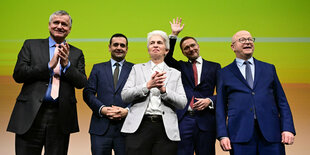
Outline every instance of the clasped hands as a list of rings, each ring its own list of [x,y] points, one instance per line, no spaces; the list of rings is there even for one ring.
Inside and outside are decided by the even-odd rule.
[[[152,74],[151,78],[147,83],[147,89],[155,88],[155,87],[159,89],[161,93],[165,93],[166,92],[166,88],[164,86],[164,82],[166,78],[165,73],[166,75],[166,72],[162,72],[154,71],[156,72]]]
[[[49,67],[50,65],[51,69],[54,69],[57,65],[58,61],[60,61],[60,66],[61,64],[62,68],[65,68],[68,64],[69,62],[68,57],[70,52],[70,48],[68,43],[64,43],[66,44],[57,44],[55,45],[60,47],[55,47],[59,49],[57,50],[55,50],[55,52],[53,56],[53,57],[49,63]]]
[[[109,118],[109,119],[114,120],[120,120],[125,117],[127,116],[128,112],[129,111],[125,108],[120,107],[112,105],[111,107],[104,107],[101,109],[101,113]]]

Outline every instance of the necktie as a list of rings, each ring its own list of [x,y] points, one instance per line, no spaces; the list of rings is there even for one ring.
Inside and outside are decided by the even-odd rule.
[[[250,65],[250,62],[248,61],[243,62],[246,64],[246,80],[251,88],[253,89],[253,80],[252,73]]]
[[[114,82],[114,87],[115,89],[118,81],[119,72],[119,68],[120,64],[118,63],[113,64],[117,67],[115,68],[113,76]]]
[[[52,80],[51,96],[54,100],[57,98],[58,98],[59,94],[60,76],[60,60],[58,60],[58,62],[56,66],[53,71],[54,71],[54,74]],[[58,44],[56,44],[56,49],[55,47],[54,56],[56,53],[57,55],[59,51]]]
[[[194,60],[193,62],[192,60],[192,65],[194,76],[195,86],[197,86],[198,82],[198,77],[196,64],[196,60]],[[193,109],[194,100],[194,96],[193,96],[190,103],[190,107]]]

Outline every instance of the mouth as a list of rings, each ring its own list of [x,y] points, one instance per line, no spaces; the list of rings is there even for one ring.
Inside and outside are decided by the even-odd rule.
[[[252,47],[250,46],[247,46],[243,47],[243,49],[252,49]]]

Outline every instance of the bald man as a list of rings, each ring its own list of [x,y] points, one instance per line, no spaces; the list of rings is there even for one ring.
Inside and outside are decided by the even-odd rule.
[[[285,151],[284,144],[292,145],[294,141],[295,130],[291,111],[284,92],[276,72],[274,65],[257,60],[253,57],[255,37],[254,39],[249,32],[244,30],[236,33],[232,38],[231,48],[235,52],[236,58],[232,63],[222,69],[218,73],[216,118],[217,130],[217,137],[220,141],[220,145],[224,151],[229,151],[233,155],[265,155],[269,154],[276,155],[284,155]]]

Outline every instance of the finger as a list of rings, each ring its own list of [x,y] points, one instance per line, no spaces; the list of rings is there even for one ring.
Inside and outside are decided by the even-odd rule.
[[[175,24],[175,18],[173,18],[173,24]]]
[[[181,27],[181,30],[183,30],[185,24],[184,23]]]
[[[176,24],[179,24],[179,17],[177,17]]]
[[[169,22],[172,27],[172,22],[170,20]]]
[[[182,18],[178,19],[180,20],[180,25],[182,21]],[[183,23],[183,25],[184,25],[184,24]]]

